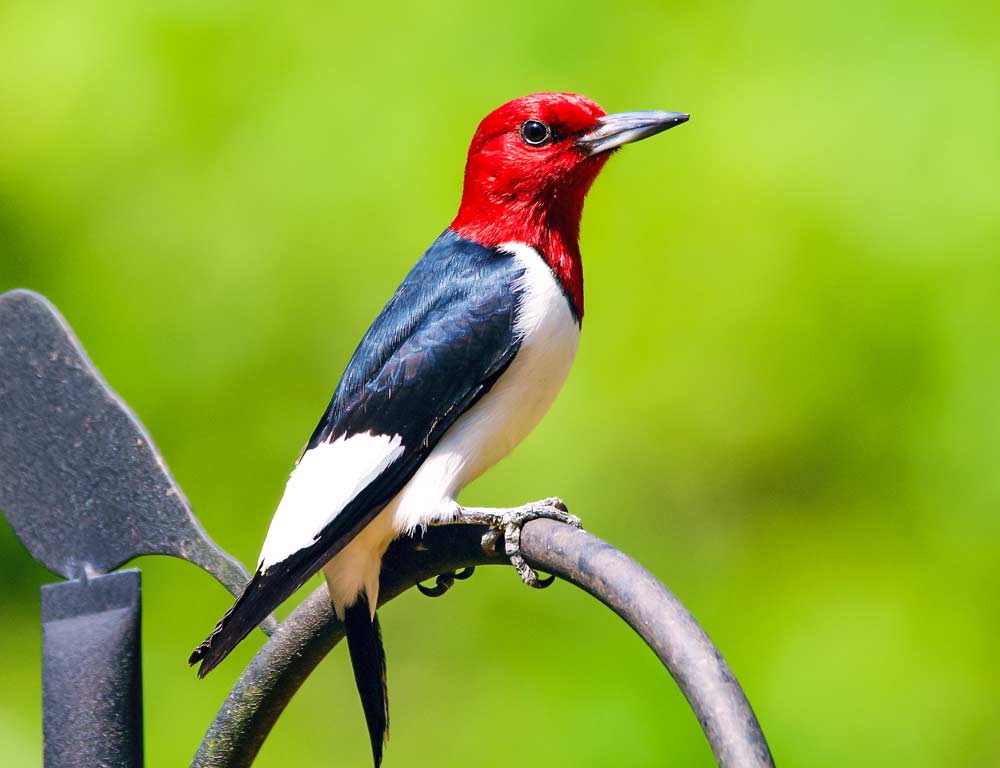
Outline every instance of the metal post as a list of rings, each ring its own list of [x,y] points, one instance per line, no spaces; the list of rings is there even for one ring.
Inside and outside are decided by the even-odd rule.
[[[161,554],[182,558],[202,567],[236,595],[250,577],[244,567],[214,544],[198,521],[144,427],[99,374],[65,320],[45,298],[30,291],[14,290],[0,295],[0,509],[23,545],[37,561],[68,582],[42,587],[44,764],[50,768],[129,768],[142,765],[142,730],[140,648],[140,572],[109,573],[140,555]],[[264,628],[277,624],[271,617]]]
[[[44,762],[45,768],[141,768],[143,762],[142,695],[140,650],[141,606],[140,573],[136,568],[105,575],[43,586],[41,590]]]

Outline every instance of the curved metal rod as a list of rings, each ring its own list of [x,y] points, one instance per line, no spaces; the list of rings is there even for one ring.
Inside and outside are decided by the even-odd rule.
[[[718,763],[723,768],[773,768],[773,759],[752,708],[721,654],[680,601],[651,574],[625,554],[583,530],[549,520],[535,520],[525,524],[521,539],[522,552],[531,566],[560,576],[600,600],[630,625],[652,649],[676,681],[694,711]],[[319,662],[343,636],[343,627],[331,609],[325,585],[315,590],[274,633],[240,677],[217,714],[191,764],[195,768],[243,768],[251,764],[284,707]],[[380,605],[387,602],[416,584],[447,572],[478,565],[507,563],[499,556],[482,552],[481,538],[486,529],[479,526],[453,525],[430,529],[422,539],[403,538],[391,545],[383,564]]]

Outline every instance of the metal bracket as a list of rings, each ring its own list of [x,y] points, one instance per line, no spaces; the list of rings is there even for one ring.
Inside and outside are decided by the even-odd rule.
[[[211,574],[231,593],[237,596],[250,577],[244,567],[215,544],[198,521],[151,438],[136,416],[101,377],[63,317],[44,297],[23,289],[0,294],[0,507],[30,555],[54,573],[70,580],[111,571],[140,555],[165,554],[188,560]]]

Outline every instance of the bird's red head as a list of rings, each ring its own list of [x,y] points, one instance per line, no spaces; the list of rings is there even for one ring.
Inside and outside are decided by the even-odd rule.
[[[636,112],[607,115],[599,105],[584,96],[566,93],[537,93],[511,101],[489,114],[480,124],[469,149],[461,207],[451,227],[460,235],[492,248],[507,242],[521,242],[536,248],[551,266],[574,305],[578,316],[583,315],[583,278],[578,243],[579,227],[585,196],[613,150],[623,144],[657,133],[687,120],[687,115],[665,112]]]

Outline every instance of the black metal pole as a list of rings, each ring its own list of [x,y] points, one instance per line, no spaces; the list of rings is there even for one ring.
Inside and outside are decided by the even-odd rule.
[[[143,732],[140,639],[141,588],[139,570],[134,569],[41,587],[44,762],[45,768],[140,768],[143,764]]]

